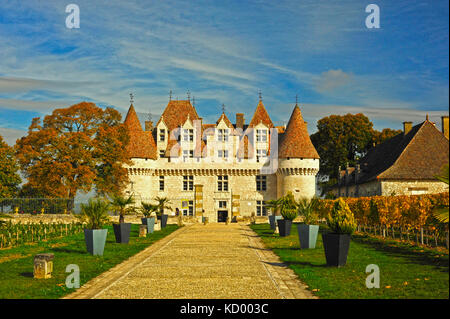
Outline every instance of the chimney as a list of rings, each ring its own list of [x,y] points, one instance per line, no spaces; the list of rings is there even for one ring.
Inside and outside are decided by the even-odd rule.
[[[243,130],[245,122],[244,115],[243,113],[236,113],[236,128],[241,128]]]
[[[442,128],[442,132],[448,140],[449,138],[449,116],[442,116],[441,118]]]
[[[409,132],[412,128],[412,122],[403,122],[403,127],[404,135],[408,134]]]
[[[151,121],[145,121],[145,131],[152,131],[153,129],[153,122]]]

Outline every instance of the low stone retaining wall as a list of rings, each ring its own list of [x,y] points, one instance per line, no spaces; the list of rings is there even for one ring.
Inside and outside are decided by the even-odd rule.
[[[40,214],[36,215],[26,214],[13,214],[9,216],[13,218],[0,218],[0,220],[9,221],[9,220],[15,223],[21,222],[22,223],[40,223],[42,220],[42,223],[70,223],[79,221],[73,214]],[[125,222],[130,223],[137,224],[141,224],[142,215],[125,215]],[[195,223],[202,223],[202,217],[183,216],[182,218],[183,222],[188,224]],[[251,216],[238,216],[236,219],[237,222],[242,223],[250,223],[253,221]],[[267,215],[262,217],[255,217],[255,223],[268,223],[268,219]],[[178,224],[178,216],[169,216],[167,224]],[[112,215],[110,217],[113,223],[118,223],[119,219],[119,215]],[[299,222],[301,219],[297,217],[293,222]]]

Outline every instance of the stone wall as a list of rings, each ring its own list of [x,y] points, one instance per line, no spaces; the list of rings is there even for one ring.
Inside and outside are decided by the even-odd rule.
[[[393,195],[409,195],[428,194],[432,194],[446,192],[450,191],[448,185],[442,182],[438,181],[382,181],[381,184],[382,191],[382,195],[386,196]]]

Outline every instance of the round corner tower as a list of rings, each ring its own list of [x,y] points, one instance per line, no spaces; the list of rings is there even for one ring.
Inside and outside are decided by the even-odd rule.
[[[302,117],[300,109],[296,103],[292,113],[284,134],[280,138],[278,153],[278,167],[277,174],[278,192],[277,197],[281,197],[291,192],[294,196],[296,200],[303,197],[312,198],[316,193],[316,176],[319,170],[319,156],[309,137],[307,130],[307,126]]]

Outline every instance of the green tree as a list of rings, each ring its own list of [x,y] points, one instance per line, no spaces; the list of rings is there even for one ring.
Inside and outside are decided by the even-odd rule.
[[[119,195],[113,195],[112,199],[110,204],[115,211],[119,213],[120,217],[119,218],[119,223],[124,223],[124,216],[134,211],[135,210],[134,206],[129,206],[134,204],[135,202],[133,198],[133,195],[128,196],[130,197],[126,197]]]
[[[18,191],[21,179],[18,173],[19,168],[18,164],[14,155],[14,149],[7,144],[0,135],[0,198],[8,198],[15,197]]]
[[[96,198],[91,198],[87,204],[81,203],[81,214],[75,216],[83,222],[87,222],[87,229],[102,229],[105,224],[109,223],[110,219],[108,213],[110,207],[109,203],[102,199]]]
[[[160,217],[163,213],[165,208],[166,209],[172,209],[172,207],[170,205],[171,203],[169,199],[165,197],[158,197],[160,196],[156,197],[153,199],[159,203],[157,204],[158,210],[158,217]]]
[[[320,119],[317,124],[318,131],[311,135],[311,140],[319,154],[321,158],[320,163],[320,175],[329,177],[328,181],[319,183],[324,194],[328,191],[329,186],[336,184],[338,177],[338,167],[344,168],[347,163],[351,166],[355,166],[361,157],[366,155],[369,149],[378,144],[383,142],[401,132],[401,131],[387,128],[379,132],[373,128],[373,123],[362,113],[357,114],[333,115]]]
[[[159,209],[158,205],[153,204],[144,202],[141,202],[140,212],[147,218],[150,217],[153,212],[157,213]]]

